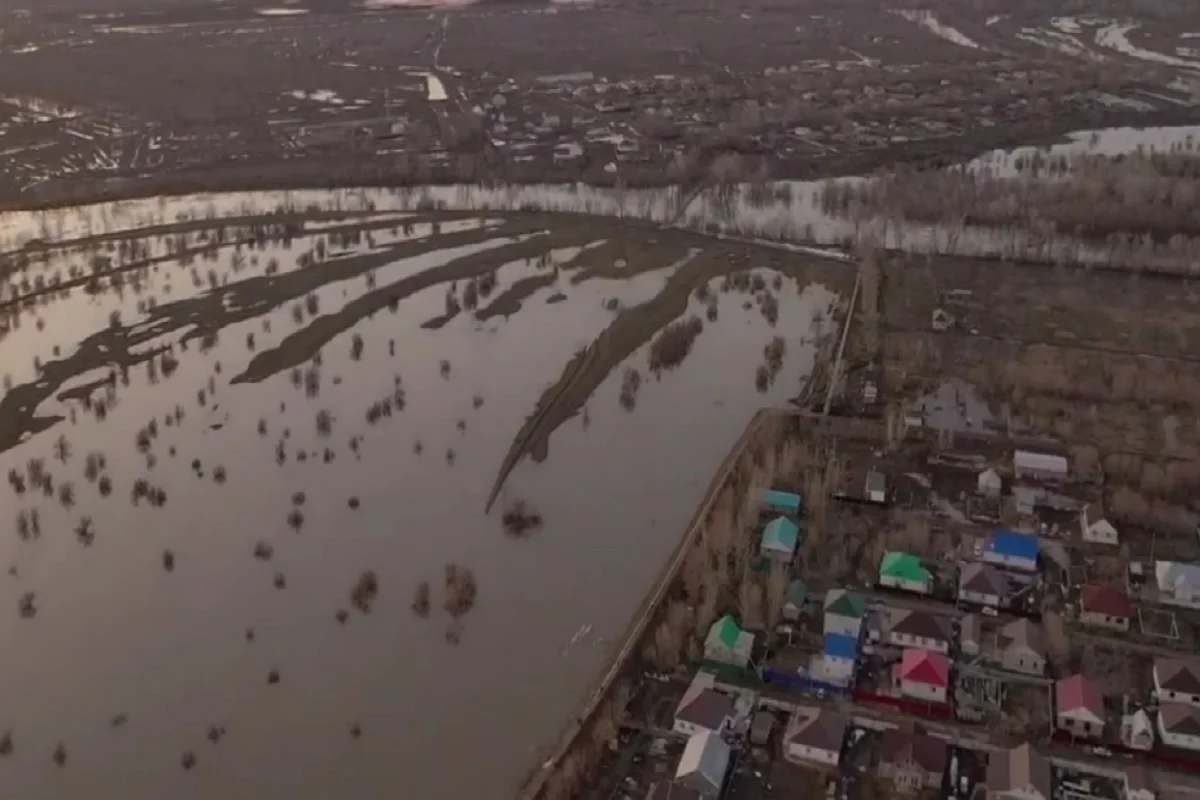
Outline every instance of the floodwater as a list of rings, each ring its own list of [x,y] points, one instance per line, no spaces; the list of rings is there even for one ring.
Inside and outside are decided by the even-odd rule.
[[[39,280],[68,280],[75,265],[85,285],[95,255],[122,261],[166,254],[166,238],[122,236],[149,245],[149,253],[54,251],[1,287],[0,373],[8,375],[0,405],[0,472],[27,483],[23,495],[4,483],[5,534],[0,536],[1,733],[11,732],[11,752],[0,756],[0,795],[28,800],[68,798],[508,798],[569,718],[684,526],[720,459],[758,407],[796,395],[811,367],[815,335],[830,331],[834,293],[806,277],[812,258],[606,220],[498,214],[412,215],[380,211],[353,220],[372,229],[370,241],[336,242],[346,220],[313,216],[294,230],[291,246],[215,247],[188,266],[167,255],[156,266],[124,272],[119,293],[108,281],[39,295]],[[6,220],[7,243],[176,221],[187,205],[176,200]],[[653,327],[691,312],[706,320],[688,357],[656,379],[646,367]],[[451,561],[475,571],[479,600],[456,626],[443,608],[442,571]],[[493,274],[498,285],[477,304],[503,313],[446,315],[451,279],[460,301],[471,277]],[[772,327],[749,292],[720,288],[739,263],[755,270],[780,310]],[[522,540],[504,534],[499,513],[519,499],[539,510],[545,524]],[[782,370],[766,393],[755,390],[756,369],[774,335],[788,344]],[[368,568],[378,575],[379,594],[368,614],[351,607],[350,590]],[[55,486],[47,497],[26,478],[30,459],[41,459]],[[627,367],[643,375],[632,411],[618,400]],[[110,496],[85,474],[88,454],[103,454]],[[409,608],[417,585],[432,584],[432,613],[424,619]],[[162,507],[131,499],[138,478],[166,494]],[[502,464],[516,459],[490,515],[483,510]],[[527,444],[515,439],[537,409],[547,423]],[[300,268],[320,238],[327,242],[325,260]],[[694,290],[709,285],[717,322]],[[369,423],[369,408],[386,401],[391,414]],[[196,248],[209,233],[193,229],[181,246]],[[18,613],[26,593],[33,593],[34,617]],[[270,561],[254,557],[259,541],[274,549]],[[304,518],[297,531],[287,518],[297,507]],[[36,299],[16,314],[13,296]],[[40,535],[28,530],[36,508]]]

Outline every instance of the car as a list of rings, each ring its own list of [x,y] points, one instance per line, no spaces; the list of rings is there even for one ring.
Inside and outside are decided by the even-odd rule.
[[[1113,755],[1112,751],[1107,748],[1100,746],[1094,746],[1091,751],[1093,755],[1100,757],[1111,758]]]
[[[984,606],[982,609],[982,613],[987,616],[996,617],[998,616],[998,611],[996,608],[989,606]]]

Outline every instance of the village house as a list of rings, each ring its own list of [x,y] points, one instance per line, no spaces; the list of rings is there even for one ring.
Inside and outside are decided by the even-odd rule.
[[[1160,705],[1158,733],[1162,742],[1167,746],[1194,751],[1200,750],[1200,709],[1195,706],[1182,703],[1167,702]]]
[[[926,650],[913,648],[903,651],[900,662],[893,667],[893,688],[898,690],[902,695],[916,699],[945,705],[950,684],[950,661],[944,654]]]
[[[744,668],[749,663],[753,649],[754,635],[741,629],[731,615],[725,615],[713,623],[705,640],[704,651],[704,660]]]
[[[763,492],[761,500],[764,509],[776,514],[799,516],[802,506],[802,497],[796,493],[774,489],[768,489]]]
[[[887,643],[904,648],[917,648],[947,654],[949,653],[954,635],[952,625],[948,618],[923,611],[898,608],[890,608],[887,617]]]
[[[687,736],[706,731],[721,732],[731,724],[735,712],[734,703],[730,697],[711,688],[711,674],[699,673],[685,692],[674,713],[673,730],[677,733]],[[699,679],[702,675],[708,675],[709,681]]]
[[[782,617],[789,622],[797,622],[803,613],[807,595],[806,585],[803,580],[796,578],[789,583],[786,592],[785,601],[782,607]]]
[[[826,633],[824,639],[824,648],[819,668],[819,678],[836,686],[847,686],[852,682],[858,658],[859,642],[857,638],[837,633]]]
[[[1129,630],[1132,608],[1129,598],[1122,592],[1109,586],[1087,585],[1082,588],[1080,603],[1080,621],[1088,625],[1125,632]]]
[[[1008,579],[998,570],[989,564],[981,562],[969,562],[963,566],[959,573],[958,596],[960,602],[995,608],[1003,606],[1006,602],[1008,594]]]
[[[1200,660],[1179,658],[1155,658],[1153,673],[1156,699],[1161,703],[1176,703],[1200,706]]]
[[[764,527],[760,543],[760,554],[771,561],[783,564],[791,564],[800,539],[800,529],[797,523],[783,516],[779,516],[767,523]]]
[[[947,763],[947,742],[943,739],[900,729],[889,729],[883,733],[879,774],[892,781],[900,793],[911,794],[927,789],[937,790],[940,786]]]
[[[675,783],[698,792],[703,797],[717,797],[721,793],[732,755],[730,746],[716,732],[704,731],[693,735],[688,739],[676,770]]]
[[[1154,725],[1145,709],[1138,709],[1122,717],[1120,737],[1123,746],[1134,750],[1149,751],[1154,747]]]
[[[922,594],[930,594],[933,589],[933,575],[924,565],[919,557],[898,551],[888,551],[882,556],[877,584],[883,587],[892,588]]]
[[[753,715],[748,735],[750,743],[757,746],[764,746],[768,744],[776,723],[775,713],[767,709],[760,709]]]
[[[1076,737],[1095,739],[1102,737],[1106,718],[1103,697],[1098,684],[1082,675],[1078,674],[1057,681],[1055,685],[1055,727]]]
[[[987,539],[982,556],[984,561],[993,565],[1026,572],[1033,572],[1037,570],[1040,545],[1037,536],[1001,528],[993,532]]]
[[[1082,539],[1087,542],[1111,545],[1119,545],[1119,533],[1113,524],[1105,518],[1102,507],[1097,503],[1088,503],[1080,513],[1080,526]]]
[[[1050,762],[1026,743],[1009,750],[999,750],[990,754],[986,776],[987,800],[1051,800],[1053,788]]]
[[[1013,463],[1014,475],[1017,479],[1028,479],[1038,481],[1054,483],[1065,483],[1069,477],[1069,464],[1067,458],[1060,455],[1017,449],[1014,453]]]
[[[824,606],[824,632],[845,634],[854,638],[859,638],[866,609],[866,600],[862,595],[842,589],[833,589],[826,594]]]
[[[1157,561],[1155,565],[1155,575],[1161,602],[1170,604],[1200,607],[1200,565],[1179,562]]]
[[[784,738],[786,759],[795,763],[836,769],[840,762],[840,757],[849,723],[847,718],[833,712],[816,709],[807,709],[797,712],[790,718]]]
[[[1045,674],[1046,664],[1046,652],[1042,630],[1028,619],[1021,618],[1009,623],[1002,628],[999,636],[1000,662],[1004,669],[1021,673],[1040,676]]]

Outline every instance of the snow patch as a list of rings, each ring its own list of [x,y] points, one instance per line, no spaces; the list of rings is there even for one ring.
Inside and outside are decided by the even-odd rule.
[[[983,49],[980,45],[953,27],[941,23],[933,13],[927,10],[902,10],[895,12],[905,20],[924,27],[936,36],[957,45],[972,49]]]
[[[1068,34],[1077,34],[1081,32],[1082,28],[1076,18],[1067,16],[1069,17],[1056,17],[1051,19],[1051,26],[1061,32]]]
[[[1129,41],[1128,34],[1139,27],[1139,23],[1113,23],[1099,30],[1095,38],[1097,44],[1137,59],[1200,72],[1200,62],[1173,56],[1139,47]]]
[[[308,9],[296,8],[264,8],[256,9],[256,13],[261,16],[268,17],[285,17],[306,15],[309,13]]]

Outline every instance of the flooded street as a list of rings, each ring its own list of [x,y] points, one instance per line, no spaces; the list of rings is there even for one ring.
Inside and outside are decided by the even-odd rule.
[[[834,330],[829,314],[853,273],[806,256],[603,219],[536,214],[313,211],[206,221],[180,201],[150,202],[94,214],[12,215],[2,225],[0,348],[0,471],[7,475],[0,553],[0,682],[9,687],[0,720],[13,748],[0,762],[6,796],[32,798],[507,797],[572,713],[685,525],[717,464],[757,408],[798,395],[812,364],[816,339]],[[473,571],[479,595],[449,614],[443,576],[451,564]],[[543,523],[519,538],[506,533],[500,517],[520,501],[536,511]],[[379,592],[364,612],[350,596],[369,569]],[[787,346],[780,366],[759,370],[775,336]],[[431,588],[427,617],[411,608],[422,581]],[[74,236],[79,246],[64,250],[46,243]]]

